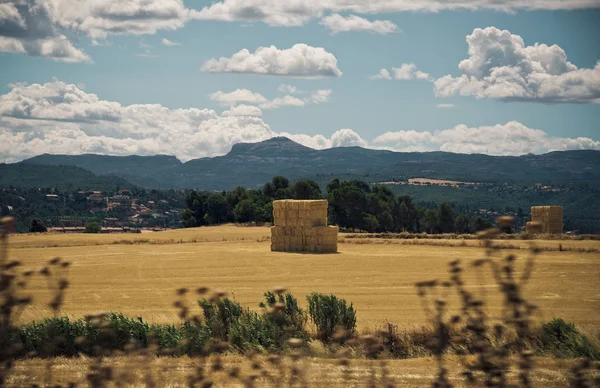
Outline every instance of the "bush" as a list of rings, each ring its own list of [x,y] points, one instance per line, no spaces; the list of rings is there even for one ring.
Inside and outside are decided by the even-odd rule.
[[[242,314],[243,310],[240,304],[227,298],[224,298],[211,302],[205,299],[198,301],[199,306],[202,308],[205,320],[205,324],[210,331],[212,338],[219,339],[225,341],[229,340],[229,333],[231,328],[238,320]]]
[[[43,233],[47,232],[47,228],[43,222],[38,218],[33,218],[31,221],[29,228],[29,232],[32,233]]]
[[[86,233],[98,233],[102,230],[101,229],[100,225],[95,222],[93,222],[86,225],[85,230]]]
[[[543,323],[539,329],[538,334],[537,354],[550,354],[557,357],[564,358],[573,358],[584,357],[596,360],[600,360],[600,350],[583,335],[577,330],[574,324],[566,322],[560,318],[554,318],[549,322]]]
[[[338,299],[334,294],[327,295],[316,293],[306,296],[309,304],[309,315],[317,330],[317,334],[320,339],[326,342],[331,341],[334,333],[338,328],[345,330],[347,335],[352,335],[356,327],[356,313],[351,302],[347,307],[347,302],[343,299]]]

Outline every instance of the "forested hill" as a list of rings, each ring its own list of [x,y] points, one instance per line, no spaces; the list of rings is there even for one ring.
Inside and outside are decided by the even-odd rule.
[[[64,189],[97,190],[113,190],[117,187],[124,189],[132,188],[134,185],[122,178],[116,176],[104,175],[96,175],[89,171],[79,167],[69,166],[34,165],[22,163],[14,164],[0,164],[0,187],[30,188],[49,187]]]
[[[40,155],[24,161],[25,164],[70,165],[81,167],[97,174],[111,174],[122,177],[139,186],[150,188],[191,188],[205,190],[227,190],[238,186],[257,187],[278,174],[292,179],[309,178],[321,181],[333,176],[344,177],[355,176],[374,181],[401,179],[419,177],[493,183],[523,183],[564,184],[572,182],[586,182],[593,185],[600,185],[600,151],[587,150],[554,152],[542,155],[527,155],[516,157],[491,156],[479,154],[458,154],[443,152],[406,153],[350,147],[341,147],[322,150],[316,150],[303,146],[283,137],[277,137],[262,142],[236,144],[228,154],[218,157],[197,159],[182,163],[173,156],[128,156],[124,157],[93,155]]]

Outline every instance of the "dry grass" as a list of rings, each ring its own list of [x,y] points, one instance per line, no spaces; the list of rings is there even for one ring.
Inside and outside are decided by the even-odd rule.
[[[115,377],[124,372],[131,371],[135,377],[126,386],[146,386],[143,376],[150,374],[159,387],[187,387],[185,376],[191,373],[198,364],[198,360],[186,357],[174,358],[165,357],[149,359],[132,356],[128,357],[112,357],[102,365],[114,367]],[[18,361],[15,369],[9,380],[9,386],[30,386],[34,384],[43,385],[48,363],[52,363],[53,384],[84,383],[91,360],[86,358],[67,359],[61,358],[48,360],[36,359]],[[343,367],[339,365],[337,360],[312,358],[300,360],[300,364],[306,372],[306,381],[312,386],[333,387],[366,386],[372,369],[380,376],[380,361],[351,360],[351,381],[343,380]],[[437,366],[433,358],[419,358],[418,359],[392,360],[385,362],[389,375],[397,387],[415,387],[430,386],[436,375]],[[564,372],[572,362],[539,357],[536,361],[536,368],[532,375],[534,386],[555,387],[563,387],[567,385],[567,378]],[[224,356],[223,361],[227,368],[239,367],[242,375],[248,375],[256,372],[251,370],[249,359],[236,355]],[[457,358],[448,358],[448,365],[451,371],[450,380],[457,387],[463,387],[465,382],[458,376],[459,364]],[[212,376],[216,387],[242,387],[242,384],[237,384],[223,371]],[[266,380],[258,380],[258,386],[270,386]],[[290,368],[289,361],[283,366],[288,377]],[[258,357],[257,361],[264,365],[268,364],[263,357]],[[515,372],[510,374],[514,379]],[[278,373],[271,368],[272,373]]]
[[[91,246],[100,245],[109,245],[156,244],[196,243],[205,242],[240,241],[256,241],[270,237],[270,229],[266,227],[251,227],[230,225],[223,226],[187,229],[167,230],[169,231],[136,234],[132,233],[104,234],[70,234],[56,233],[34,234],[22,234],[10,236],[9,243],[12,248],[33,247],[48,247]]]
[[[173,323],[178,321],[175,310],[171,306],[176,288],[205,286],[227,290],[242,305],[256,308],[265,291],[281,285],[286,285],[305,307],[304,296],[314,291],[335,294],[355,303],[360,330],[375,329],[387,320],[404,327],[418,326],[427,322],[419,300],[415,295],[414,283],[424,279],[447,278],[447,262],[456,259],[470,260],[482,257],[482,251],[469,246],[447,247],[383,244],[340,244],[340,253],[328,255],[270,252],[268,241],[269,228],[222,226],[164,232],[149,235],[65,235],[11,236],[11,258],[21,260],[26,267],[40,267],[51,257],[60,256],[72,262],[69,276],[70,284],[62,311],[76,318],[93,312],[118,311],[130,316],[141,316],[151,322]],[[600,326],[600,253],[546,252],[537,261],[532,280],[525,295],[540,306],[540,313],[535,317],[539,322],[557,316],[580,325]],[[51,296],[46,284],[39,278],[31,284],[34,302],[23,314],[21,321],[28,321],[52,315],[46,305]],[[474,273],[466,271],[465,278],[467,284],[489,291],[487,301],[492,314],[500,314],[501,303],[492,278],[477,280]],[[143,239],[163,241],[154,245],[114,243],[122,239]],[[172,244],[186,239],[209,242]],[[600,244],[592,241],[570,241],[567,243]],[[60,247],[38,248],[58,243]],[[475,244],[479,241],[466,241]]]

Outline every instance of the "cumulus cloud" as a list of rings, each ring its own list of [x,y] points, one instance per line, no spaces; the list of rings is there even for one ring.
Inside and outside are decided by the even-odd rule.
[[[387,69],[381,69],[378,74],[371,76],[370,79],[377,80],[379,79],[390,80],[392,79],[390,73]]]
[[[26,0],[0,3],[0,52],[18,53],[51,58],[58,61],[71,62],[91,62],[90,57],[81,50],[76,48],[56,26],[50,13],[51,9],[50,4],[44,1]]]
[[[600,149],[600,141],[587,138],[567,138],[551,137],[542,130],[529,128],[518,122],[513,121],[502,125],[475,127],[460,126],[435,132],[400,131],[383,133],[370,143],[352,129],[340,129],[330,136],[298,134],[274,131],[261,118],[260,107],[236,104],[221,114],[209,109],[170,109],[159,104],[145,104],[123,105],[117,102],[104,100],[78,86],[57,81],[41,85],[12,84],[9,92],[0,96],[0,158],[12,162],[43,153],[77,154],[90,153],[117,155],[141,155],[172,154],[185,161],[193,158],[222,155],[228,152],[234,144],[242,142],[257,142],[277,136],[286,136],[304,145],[319,149],[344,146],[355,146],[392,149],[401,151],[434,150],[467,153],[485,153],[495,155],[514,155],[572,149]]]
[[[272,100],[266,102],[259,105],[261,109],[276,109],[281,107],[290,106],[304,106],[305,102],[293,96],[288,95],[276,98]]]
[[[389,20],[380,20],[370,21],[364,18],[354,15],[343,16],[336,13],[337,14],[332,14],[322,19],[320,23],[330,30],[334,35],[341,32],[360,31],[364,31],[383,35],[398,32],[399,30],[398,26]]]
[[[289,94],[293,94],[297,92],[298,90],[296,86],[289,85],[287,84],[282,84],[278,87],[278,91],[284,93]]]
[[[458,153],[480,153],[492,155],[521,155],[529,153],[537,154],[547,152],[580,149],[593,149],[600,150],[600,142],[585,137],[569,138],[552,137],[542,130],[529,128],[519,122],[511,121],[507,123],[492,126],[470,127],[463,125],[458,125],[453,128],[433,132],[408,130],[393,132],[387,132],[375,138],[372,143],[391,149],[402,151],[430,151],[437,150]]]
[[[304,134],[292,134],[284,132],[280,133],[280,136],[285,136],[298,143],[314,149],[325,149],[335,147],[346,147],[357,146],[366,147],[368,146],[368,142],[361,138],[356,132],[351,129],[340,129],[332,134],[329,138],[319,134],[313,136]]]
[[[210,99],[224,106],[230,105],[234,105],[240,102],[253,104],[264,103],[268,101],[265,97],[258,93],[253,92],[247,89],[236,89],[235,91],[229,92],[218,91],[209,95]]]
[[[328,89],[322,89],[312,92],[311,95],[304,101],[317,104],[322,103],[328,102],[332,92],[332,90]]]
[[[182,43],[175,42],[170,40],[166,38],[163,38],[161,41],[162,44],[166,46],[180,46],[181,44]]]
[[[186,8],[182,0],[129,0],[125,3],[121,0],[42,0],[47,4],[53,19],[60,27],[82,33],[92,38],[105,38],[110,34],[128,34],[137,35],[154,34],[159,30],[175,30],[183,27],[188,20],[192,19],[197,15],[197,11]]]
[[[392,67],[393,79],[398,80],[414,80],[412,79],[432,81],[431,76],[427,73],[420,71],[415,64],[409,63],[404,63],[398,68]],[[392,76],[387,69],[381,69],[378,74],[371,76],[370,79],[377,80],[381,79],[388,80],[392,80]]]
[[[211,100],[219,103],[223,106],[228,106],[237,104],[241,102],[250,105],[257,105],[262,109],[267,110],[293,106],[300,107],[311,103],[316,104],[328,102],[332,91],[329,89],[320,89],[311,92],[309,97],[303,99],[290,95],[285,95],[281,97],[277,97],[270,100],[260,94],[247,89],[236,89],[235,91],[229,92],[218,91],[208,95]],[[279,91],[286,90],[301,93],[297,89],[288,85],[281,85],[278,89]]]
[[[244,116],[261,117],[262,113],[261,109],[255,106],[240,104],[242,105],[236,105],[231,107],[230,109],[223,112],[222,115],[226,117],[233,116]]]
[[[232,73],[286,76],[304,78],[339,77],[342,73],[337,66],[337,60],[334,55],[319,47],[314,47],[304,44],[296,44],[288,49],[279,49],[275,46],[265,47],[260,47],[253,53],[244,48],[230,57],[213,58],[204,62],[201,70],[210,73]]]
[[[76,47],[65,35],[82,34],[92,39],[92,44],[99,44],[111,34],[131,34],[136,35],[153,34],[160,30],[173,30],[183,27],[186,22],[197,16],[198,12],[185,7],[182,0],[129,0],[125,2],[118,0],[14,0],[0,2],[0,51],[40,56],[68,62],[91,62],[89,56]]]
[[[413,11],[436,12],[444,10],[491,10],[507,12],[513,12],[521,10],[546,10],[600,8],[600,3],[596,0],[579,0],[575,1],[553,0],[478,0],[458,1],[436,0],[331,0],[327,1],[315,0],[291,1],[269,0],[222,0],[205,7],[195,16],[201,19],[229,21],[254,22],[261,22],[276,26],[300,26],[315,18],[319,18],[327,12],[351,12],[361,14],[374,14]]]
[[[256,142],[279,136],[288,136],[294,139],[301,139],[303,144],[325,148],[338,144],[346,144],[339,134],[328,138],[321,135],[293,135],[275,132],[262,120],[260,107],[245,105],[234,105],[220,115],[209,109],[170,109],[158,104],[145,104],[123,105],[117,102],[100,99],[97,95],[87,92],[80,86],[57,81],[41,85],[11,84],[9,92],[0,96],[0,158],[12,162],[43,153],[78,154],[95,153],[115,155],[145,155],[166,154],[175,155],[183,161],[200,157],[222,155],[228,152],[233,144],[244,142]],[[347,140],[352,137],[345,131]]]
[[[507,30],[500,30],[494,27],[488,27],[484,29],[475,29],[472,34],[467,36],[468,50],[469,57],[459,63],[460,76],[445,75],[434,82],[436,96],[445,97],[454,95],[473,96],[479,99],[484,98],[493,98],[505,100],[533,101],[545,103],[600,103],[600,61],[591,69],[581,69],[569,62],[563,49],[556,45],[549,45],[536,43],[532,46],[526,46],[521,36],[514,34]]]
[[[392,70],[393,75],[386,69],[381,69],[378,74],[371,76],[370,79],[375,80],[383,79],[386,80],[415,80],[413,79],[431,81],[433,80],[429,74],[419,70],[415,64],[411,63],[404,63],[398,68],[393,67]]]

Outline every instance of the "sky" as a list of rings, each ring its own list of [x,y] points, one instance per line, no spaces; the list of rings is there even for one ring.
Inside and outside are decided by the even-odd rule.
[[[576,149],[600,149],[600,0],[328,0],[223,0],[211,1],[149,0],[0,0],[0,162],[15,162],[43,153],[66,154],[152,155],[171,154],[183,161],[226,154],[236,142],[258,142],[279,135],[316,149],[353,146],[400,151],[438,151],[514,155]]]

